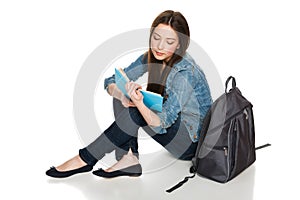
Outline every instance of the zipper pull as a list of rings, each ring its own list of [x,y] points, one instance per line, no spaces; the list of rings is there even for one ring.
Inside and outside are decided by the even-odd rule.
[[[248,118],[248,113],[246,109],[245,108],[243,112],[245,116],[246,121]]]
[[[237,130],[237,122],[235,120],[234,129],[235,133]]]
[[[228,151],[227,147],[222,148],[224,149],[224,153],[226,157],[228,155]]]

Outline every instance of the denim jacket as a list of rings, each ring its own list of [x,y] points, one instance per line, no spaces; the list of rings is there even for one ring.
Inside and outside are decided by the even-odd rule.
[[[209,87],[204,73],[187,52],[181,61],[173,65],[173,66],[166,80],[165,93],[167,97],[163,104],[162,112],[155,113],[159,116],[161,123],[159,127],[151,127],[157,134],[163,134],[167,132],[166,129],[171,126],[175,122],[181,112],[181,121],[185,126],[188,131],[190,137],[193,142],[198,141],[202,123],[206,114],[212,103],[212,100]],[[147,72],[147,66],[142,54],[136,61],[132,63],[126,68],[124,70],[130,80],[135,81],[145,73]],[[115,82],[114,75],[105,79],[104,84],[105,89],[110,84]]]

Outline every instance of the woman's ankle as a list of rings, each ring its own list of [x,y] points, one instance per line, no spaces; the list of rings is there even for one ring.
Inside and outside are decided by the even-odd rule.
[[[139,164],[139,161],[137,157],[133,154],[127,154],[125,155],[115,164],[109,168],[104,171],[109,172],[111,172],[119,170],[135,165]]]

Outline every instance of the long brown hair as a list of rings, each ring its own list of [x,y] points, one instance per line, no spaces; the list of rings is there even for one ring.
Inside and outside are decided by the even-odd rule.
[[[184,55],[189,45],[190,39],[190,33],[188,24],[184,16],[179,12],[175,12],[171,10],[166,10],[157,16],[155,20],[153,21],[150,32],[149,45],[149,51],[144,55],[147,55],[148,65],[148,79],[147,90],[158,93],[163,95],[167,78],[170,71],[174,64],[180,61]],[[157,60],[154,56],[151,50],[151,38],[153,33],[155,29],[159,24],[163,24],[168,25],[177,33],[179,40],[179,47],[174,53],[170,59],[166,64],[165,70],[161,73],[160,70],[164,61]]]

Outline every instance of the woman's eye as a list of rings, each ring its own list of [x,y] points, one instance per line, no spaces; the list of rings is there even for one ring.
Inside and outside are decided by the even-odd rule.
[[[167,44],[171,45],[175,43],[173,42],[168,42],[167,40]]]
[[[153,36],[154,40],[159,40],[160,38],[156,36]]]

